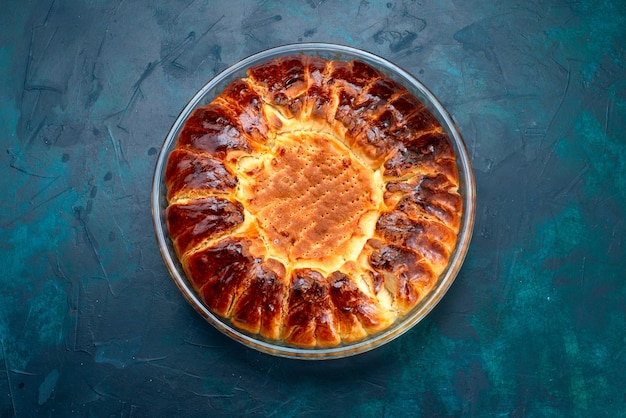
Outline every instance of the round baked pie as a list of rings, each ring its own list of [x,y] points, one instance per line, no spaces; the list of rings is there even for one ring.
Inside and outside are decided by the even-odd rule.
[[[196,109],[187,119],[167,160],[164,179],[167,190],[166,227],[186,276],[207,308],[242,332],[289,346],[306,348],[333,347],[357,341],[385,330],[409,312],[429,293],[448,264],[457,243],[463,208],[454,148],[436,117],[403,85],[366,63],[356,60],[347,62],[308,55],[289,55],[252,66],[245,77],[234,80],[209,103]]]

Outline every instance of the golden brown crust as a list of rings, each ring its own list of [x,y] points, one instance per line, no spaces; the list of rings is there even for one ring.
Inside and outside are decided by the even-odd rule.
[[[274,59],[251,68],[245,78],[234,80],[211,103],[194,111],[186,121],[168,161],[165,176],[169,205],[165,216],[171,237],[187,276],[208,308],[242,331],[298,347],[327,347],[356,341],[381,331],[415,307],[437,282],[455,248],[463,210],[454,151],[446,133],[431,112],[402,85],[367,64],[357,61],[345,62],[298,55]]]
[[[237,179],[233,173],[222,162],[202,154],[194,153],[184,149],[176,149],[170,154],[165,172],[166,184],[168,192],[167,197],[170,202],[179,197],[196,194],[206,194],[212,192],[230,192],[234,190],[237,185]]]
[[[334,312],[338,332],[343,342],[349,342],[363,338],[370,334],[377,332],[385,328],[389,322],[389,315],[380,305],[374,297],[369,296],[356,285],[351,277],[344,273],[336,271],[328,276],[331,301],[336,308]]]
[[[310,269],[298,269],[293,272],[290,285],[284,314],[281,339],[287,343],[302,347],[331,346],[339,344],[341,340],[336,329],[333,308],[329,293],[329,283],[320,272]]]
[[[174,246],[178,255],[183,255],[204,241],[216,237],[232,230],[244,221],[244,208],[239,202],[219,197],[211,196],[188,201],[170,204],[166,211],[169,233],[174,242]]]
[[[231,321],[237,327],[253,334],[259,334],[266,339],[279,340],[283,312],[282,305],[288,286],[286,279],[284,266],[279,262],[273,259],[269,259],[263,262],[253,264],[250,273],[248,285],[234,302],[230,314]]]

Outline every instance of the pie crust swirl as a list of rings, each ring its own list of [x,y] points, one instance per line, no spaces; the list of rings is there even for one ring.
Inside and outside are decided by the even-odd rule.
[[[294,55],[271,60],[248,69],[246,77],[232,81],[218,96],[189,115],[167,160],[165,175],[168,205],[165,216],[170,237],[184,271],[208,309],[237,328],[270,341],[302,348],[331,347],[356,341],[383,330],[408,313],[432,290],[447,265],[456,244],[463,209],[455,153],[447,134],[432,113],[404,86],[366,63],[358,61],[347,62],[303,55]]]

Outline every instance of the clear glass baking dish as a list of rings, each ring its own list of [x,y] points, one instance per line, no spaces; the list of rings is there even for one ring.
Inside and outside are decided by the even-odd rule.
[[[175,283],[183,295],[199,314],[220,331],[247,346],[266,353],[282,357],[306,359],[329,359],[346,357],[368,351],[394,340],[408,331],[425,317],[443,297],[455,279],[463,263],[471,238],[475,214],[475,183],[470,159],[461,135],[454,121],[441,103],[428,88],[411,74],[389,61],[371,53],[351,47],[334,44],[316,43],[302,43],[276,47],[252,55],[227,68],[204,85],[191,99],[180,113],[167,135],[159,153],[154,173],[151,196],[152,215],[157,242],[165,263]],[[186,120],[195,109],[208,103],[224,89],[234,79],[244,77],[248,68],[272,59],[293,54],[314,55],[329,59],[348,61],[360,60],[378,69],[405,86],[431,110],[449,136],[455,150],[460,182],[460,193],[463,200],[463,212],[457,245],[450,258],[449,265],[439,278],[435,287],[417,306],[387,329],[362,340],[330,348],[305,349],[281,344],[275,341],[267,341],[256,335],[250,335],[237,329],[227,321],[215,315],[204,305],[186,276],[177,257],[168,234],[165,219],[165,211],[167,204],[164,174],[168,156],[175,146],[176,140]]]

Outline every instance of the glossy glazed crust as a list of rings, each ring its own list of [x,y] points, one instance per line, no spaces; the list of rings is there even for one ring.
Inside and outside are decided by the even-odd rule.
[[[165,177],[169,204],[166,214],[167,227],[186,274],[209,309],[243,331],[274,341],[299,347],[327,347],[355,341],[385,329],[417,305],[432,288],[447,265],[456,244],[462,211],[455,154],[449,139],[432,113],[403,86],[365,63],[334,61],[318,57],[295,55],[272,60],[250,69],[246,78],[235,80],[211,103],[194,111],[186,122],[169,157]],[[288,157],[276,144],[279,137],[294,132],[320,132],[339,141],[349,150],[346,164],[356,168],[351,178],[378,179],[374,186],[356,181],[343,188],[365,190],[358,198],[364,201],[349,222],[323,229],[329,242],[351,233],[344,228],[361,228],[358,249],[338,247],[339,254],[326,265],[294,263],[282,256],[284,248],[275,249],[263,231],[264,208],[280,198],[280,188],[257,190],[247,185],[250,178],[262,178],[263,163],[249,163],[270,154],[272,163]],[[331,182],[341,174],[335,172],[333,179],[313,178],[310,183],[323,185],[325,193],[339,186]],[[357,218],[376,210],[371,226]],[[318,218],[318,212],[312,211],[308,219]],[[300,226],[283,233],[294,234]]]

